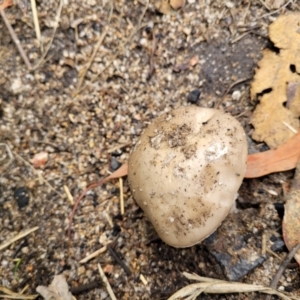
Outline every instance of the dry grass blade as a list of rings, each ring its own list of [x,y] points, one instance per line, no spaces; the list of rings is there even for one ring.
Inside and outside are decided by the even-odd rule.
[[[63,0],[60,0],[59,6],[57,10],[57,14],[56,15],[54,28],[52,36],[41,58],[40,59],[33,68],[34,70],[38,68],[43,62],[49,51],[53,42],[57,29],[59,25],[59,22],[63,6]]]
[[[102,269],[100,264],[98,264],[98,268],[101,278],[106,285],[107,291],[109,295],[112,300],[117,300],[117,298],[115,296],[113,291],[107,278],[104,273],[103,269]]]
[[[0,143],[0,146],[4,146],[6,149],[6,150],[9,160],[4,166],[5,167],[0,168],[1,174],[7,169],[12,162],[14,158],[12,152],[9,147],[6,143]],[[2,158],[1,157],[0,162],[4,160],[6,158]]]
[[[29,70],[32,70],[32,67],[30,62],[21,44],[21,43],[16,34],[7,17],[6,16],[4,9],[14,4],[13,3],[11,0],[5,0],[0,6],[0,13],[3,20],[14,42],[23,60]]]
[[[119,179],[120,196],[120,209],[121,215],[124,215],[124,199],[123,184],[123,180],[121,176]]]
[[[67,194],[67,197],[71,205],[74,205],[74,201],[73,197],[70,192],[68,187],[65,185],[63,186],[66,196]]]
[[[39,296],[37,295],[23,295],[13,292],[7,288],[2,286],[0,286],[0,292],[4,293],[6,295],[0,295],[0,298],[11,299],[35,299]]]
[[[167,299],[170,300],[188,299],[190,300],[194,299],[202,293],[213,294],[241,293],[258,292],[271,295],[275,295],[285,300],[297,299],[298,298],[290,297],[273,289],[259,285],[254,285],[235,282],[229,282],[211,278],[201,277],[195,274],[191,274],[184,272],[183,274],[189,279],[200,281],[201,282],[197,283],[191,284],[185,287],[178,291],[169,298]]]
[[[31,0],[31,5],[33,16],[34,25],[37,39],[38,39],[39,44],[43,52],[43,47],[41,37],[41,33],[39,23],[37,11],[36,6],[36,2],[35,0]]]
[[[14,237],[6,241],[0,245],[0,251],[4,249],[16,241],[30,234],[38,229],[40,227],[35,227],[20,233]]]
[[[286,7],[294,1],[292,0],[287,1],[282,7],[281,7],[276,10],[269,13],[265,14],[260,17],[259,18],[259,19],[264,18],[277,13],[281,11],[282,9]]]
[[[105,245],[104,247],[103,247],[92,253],[80,261],[78,262],[81,263],[85,263],[93,258],[97,257],[98,255],[104,253],[107,249]]]

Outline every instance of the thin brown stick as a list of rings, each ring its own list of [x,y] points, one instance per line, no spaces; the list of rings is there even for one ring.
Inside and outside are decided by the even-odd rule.
[[[110,175],[104,179],[96,183],[94,183],[88,186],[81,194],[75,202],[75,204],[69,217],[68,233],[68,237],[70,241],[71,229],[71,228],[74,216],[77,208],[79,204],[82,199],[86,194],[88,191],[94,188],[99,187],[105,183],[112,179],[115,179],[121,177],[126,176],[128,171],[128,166],[129,165],[125,164],[118,169]]]
[[[269,16],[277,13],[281,11],[279,10],[281,10],[293,2],[293,0],[289,0],[289,1],[276,10],[269,13],[265,14],[258,18],[261,19],[265,17],[268,17]]]
[[[0,13],[3,20],[14,42],[24,62],[29,70],[32,70],[32,66],[22,46],[20,41],[15,33],[13,28],[10,23],[6,15],[4,10],[1,7],[0,9]]]
[[[123,269],[128,276],[132,274],[131,270],[129,268],[123,261],[120,257],[118,253],[108,244],[107,247],[106,245],[108,251],[109,251],[111,255],[115,260]]]
[[[153,74],[155,70],[154,61],[154,57],[158,42],[158,40],[153,33],[152,48],[151,47],[150,61],[150,65],[147,77],[148,81],[149,80]]]
[[[97,280],[87,283],[83,284],[82,284],[72,288],[70,288],[70,293],[71,291],[72,295],[76,295],[89,291],[93,289],[102,287],[103,286],[102,282],[100,282]]]
[[[81,194],[76,201],[74,206],[73,207],[72,211],[69,217],[69,221],[68,228],[67,232],[69,240],[70,240],[71,232],[71,228],[74,216],[78,206],[80,202],[87,193],[90,190],[94,188],[102,185],[103,183],[103,179],[102,181],[89,185]]]

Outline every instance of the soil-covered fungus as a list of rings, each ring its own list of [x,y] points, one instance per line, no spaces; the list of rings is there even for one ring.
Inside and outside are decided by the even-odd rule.
[[[235,201],[237,192],[242,182],[246,167],[247,145],[244,130],[235,118],[219,110],[190,106],[176,109],[159,117],[153,121],[143,133],[133,149],[129,159],[128,179],[133,196],[150,220],[162,240],[173,247],[187,247],[198,243],[214,232],[228,214]]]

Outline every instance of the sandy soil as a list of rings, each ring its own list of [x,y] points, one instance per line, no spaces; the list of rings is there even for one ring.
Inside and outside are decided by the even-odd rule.
[[[298,1],[254,1],[188,0],[184,8],[172,15],[160,14],[155,7],[155,1],[95,0],[80,1],[76,0],[37,1],[37,9],[42,38],[37,40],[30,2],[18,1],[28,6],[27,10],[18,5],[6,9],[5,13],[17,36],[34,70],[28,71],[4,23],[0,20],[0,203],[0,245],[20,232],[38,226],[38,230],[0,250],[0,284],[17,293],[27,286],[25,294],[35,294],[37,285],[49,285],[56,274],[63,274],[77,299],[109,299],[106,289],[102,284],[97,265],[101,264],[118,299],[165,299],[190,282],[181,275],[183,271],[228,280],[231,270],[225,270],[213,254],[216,248],[208,242],[186,249],[174,249],[159,240],[149,222],[133,200],[125,177],[123,185],[125,202],[125,214],[121,216],[119,203],[120,187],[118,179],[91,191],[82,200],[74,217],[70,240],[66,233],[73,205],[67,196],[64,187],[68,189],[75,200],[86,186],[103,178],[127,161],[129,153],[142,131],[156,116],[182,105],[196,105],[206,107],[218,107],[235,116],[242,124],[249,138],[249,152],[267,150],[265,145],[256,143],[250,139],[252,129],[250,119],[256,103],[249,98],[249,86],[254,74],[254,69],[265,47],[272,47],[268,39],[267,26],[280,15],[299,10]],[[294,172],[286,172],[252,180],[245,180],[240,190],[235,217],[228,219],[219,230],[224,240],[231,241],[236,237],[236,227],[243,238],[247,237],[243,252],[247,257],[264,255],[263,260],[238,280],[243,282],[269,285],[287,252],[283,246],[275,249],[273,245],[282,241],[281,224],[284,185],[290,182]],[[300,281],[298,270],[293,263],[285,272],[279,283],[279,289],[299,295]],[[255,299],[257,294],[230,295],[205,296],[200,299]],[[80,260],[107,244],[112,242],[112,249],[83,264]],[[47,164],[34,167],[31,159],[39,152],[48,152]],[[110,252],[115,251],[122,262],[130,269],[126,272]],[[261,254],[262,243],[271,251]],[[146,280],[146,284],[140,280],[141,273]],[[236,225],[229,225],[233,218]],[[226,250],[233,246],[228,242]]]

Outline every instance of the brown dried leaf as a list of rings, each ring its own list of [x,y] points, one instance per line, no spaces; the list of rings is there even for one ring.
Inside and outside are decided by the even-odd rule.
[[[46,300],[76,300],[69,291],[69,287],[64,276],[65,275],[56,275],[53,280],[51,284],[48,287],[44,286],[38,286],[36,289],[37,292],[42,295],[42,297]]]
[[[283,221],[282,225],[283,235],[284,240],[286,245],[289,250],[293,249],[296,245],[300,243],[300,234],[299,236],[300,228],[300,162],[299,160],[296,170],[294,178],[291,187],[290,191],[286,197],[285,209]],[[300,265],[300,251],[299,249],[295,256],[295,258]]]
[[[294,92],[294,98],[289,108],[285,107],[291,87],[290,83],[293,83],[293,87],[299,89],[300,77],[300,57],[299,53],[300,49],[300,12],[281,16],[273,23],[269,26],[269,35],[275,46],[280,50],[279,54],[267,49],[263,51],[263,58],[258,64],[254,80],[251,86],[251,98],[255,99],[258,94],[263,94],[257,107],[252,117],[251,121],[255,128],[253,138],[259,141],[265,141],[271,149],[283,143],[295,134],[286,126],[286,123],[297,130],[299,129],[300,103],[300,92]],[[272,90],[266,94],[267,90]]]
[[[247,167],[246,171],[245,178],[254,178],[263,176],[271,173],[285,171],[290,170],[295,168],[298,162],[300,155],[300,130],[299,132],[295,135],[285,143],[279,146],[278,148],[263,152],[248,155],[247,160]]]

